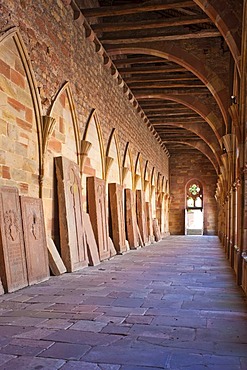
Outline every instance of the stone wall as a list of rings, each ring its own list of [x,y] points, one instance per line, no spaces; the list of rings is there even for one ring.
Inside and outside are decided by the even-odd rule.
[[[199,180],[203,187],[204,229],[204,234],[209,235],[217,235],[216,224],[216,216],[217,208],[216,201],[214,197],[215,193],[216,182],[217,176],[214,168],[210,161],[203,155],[199,151],[191,150],[190,154],[172,152],[170,159],[170,214],[169,218],[170,226],[170,233],[182,235],[185,233],[185,218],[186,196],[186,184],[192,179]]]
[[[97,51],[94,43],[86,38],[84,28],[80,20],[75,21],[72,9],[65,1],[58,0],[52,1],[10,0],[1,4],[0,72],[1,100],[0,117],[1,121],[0,130],[0,184],[17,186],[21,195],[41,196],[43,200],[47,231],[50,236],[55,237],[57,219],[56,190],[54,164],[54,157],[62,155],[82,165],[80,151],[81,141],[89,138],[92,145],[89,155],[84,164],[83,185],[86,176],[95,174],[106,179],[106,156],[113,156],[115,161],[112,168],[115,172],[119,168],[120,176],[109,174],[109,179],[120,178],[127,142],[128,146],[129,166],[128,170],[134,180],[136,158],[141,158],[140,166],[142,186],[144,182],[144,170],[147,166],[150,175],[154,170],[166,181],[168,177],[168,158],[160,143],[149,128],[141,111],[112,74],[112,70],[105,65],[104,58]],[[115,149],[108,148],[113,130],[116,143]]]

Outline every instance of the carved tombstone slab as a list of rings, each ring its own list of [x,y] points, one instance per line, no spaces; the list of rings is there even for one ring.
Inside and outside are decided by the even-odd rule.
[[[50,268],[52,272],[55,276],[58,276],[66,272],[67,271],[65,266],[62,260],[54,242],[51,238],[48,237],[47,240],[48,255],[49,263]]]
[[[142,190],[136,190],[136,208],[137,218],[137,222],[144,245],[148,243],[147,231],[146,218],[146,209],[144,197],[144,194]]]
[[[127,239],[129,243],[130,249],[135,249],[139,246],[138,237],[137,226],[136,228],[137,223],[136,214],[135,203],[134,192],[130,189],[125,189],[125,215],[126,223]]]
[[[88,210],[98,248],[99,253],[99,257],[101,261],[110,257],[110,250],[108,238],[109,233],[108,230],[107,213],[106,202],[105,181],[101,179],[94,177],[87,177],[87,198]]]
[[[146,202],[146,215],[147,229],[147,233],[150,241],[152,242],[154,241],[153,228],[153,224],[151,214],[151,207],[149,202]]]
[[[154,220],[153,218],[153,229],[154,233],[155,241],[157,241],[161,240],[161,236],[160,229],[158,222],[159,221],[155,218]]]
[[[4,187],[0,187],[0,274],[5,292],[12,292],[28,285],[25,253],[24,246],[23,233],[19,196],[17,188],[2,186]]]
[[[108,185],[109,191],[109,197],[111,218],[111,223],[112,237],[115,248],[118,253],[123,253],[127,251],[125,240],[126,240],[125,229],[124,211],[123,204],[123,187],[120,185],[115,183],[111,183]]]
[[[86,242],[83,220],[82,200],[81,179],[78,165],[66,158],[62,157],[55,158],[58,192],[59,218],[61,249],[61,255],[68,272],[72,272],[82,268],[88,265]]]
[[[89,265],[95,266],[99,264],[100,263],[98,249],[93,230],[89,214],[83,212],[83,216],[86,234],[86,238],[88,250],[88,253]]]
[[[26,256],[27,266],[28,281],[30,286],[31,285],[48,279],[49,275],[48,251],[47,250],[43,209],[42,199],[38,198],[26,197],[20,197],[22,218],[24,235],[24,240]]]

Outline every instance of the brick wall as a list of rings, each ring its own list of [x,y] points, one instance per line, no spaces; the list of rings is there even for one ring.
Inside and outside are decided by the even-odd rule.
[[[89,135],[93,145],[85,165],[87,175],[99,172],[104,162],[110,136],[114,127],[118,138],[119,162],[121,167],[126,146],[129,141],[129,152],[133,165],[139,152],[144,164],[148,158],[150,174],[154,166],[156,172],[168,178],[168,159],[163,149],[146,124],[137,109],[129,100],[123,89],[113,77],[110,69],[105,66],[102,57],[96,53],[94,44],[85,37],[85,32],[81,23],[74,21],[72,8],[60,0],[48,1],[44,0],[32,1],[9,0],[1,5],[0,29],[5,36],[7,30],[16,27],[20,36],[21,50],[15,47],[15,36],[1,37],[0,42],[2,64],[0,65],[1,99],[3,106],[0,111],[1,124],[0,149],[1,162],[0,167],[0,184],[17,186],[21,194],[39,197],[39,188],[42,184],[42,194],[48,235],[54,236],[57,215],[55,186],[54,157],[63,155],[74,161],[79,162],[78,149],[93,109],[96,113],[102,136],[98,138],[94,131],[90,127]],[[42,142],[44,121],[42,116],[55,118],[55,125],[46,143]],[[103,150],[99,151],[98,139]],[[43,176],[41,184],[39,175]],[[42,172],[39,168],[44,164]],[[113,169],[117,170],[115,162]],[[98,153],[93,158],[93,153]]]
[[[210,161],[198,151],[191,149],[190,154],[171,152],[170,163],[170,215],[169,219],[170,223],[170,233],[173,234],[183,235],[185,232],[185,226],[184,217],[186,202],[186,185],[190,179],[196,179],[200,181],[203,187],[204,211],[204,234],[209,235],[214,235],[217,233],[216,206],[216,201],[214,197],[216,186],[217,176],[214,168]]]

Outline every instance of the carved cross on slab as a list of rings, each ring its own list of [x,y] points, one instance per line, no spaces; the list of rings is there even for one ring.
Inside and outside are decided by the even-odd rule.
[[[63,261],[68,271],[72,272],[82,268],[83,267],[88,265],[87,251],[85,233],[83,218],[81,181],[79,167],[76,163],[64,157],[57,157],[55,158],[58,192],[59,216],[59,223],[61,247],[61,253]]]

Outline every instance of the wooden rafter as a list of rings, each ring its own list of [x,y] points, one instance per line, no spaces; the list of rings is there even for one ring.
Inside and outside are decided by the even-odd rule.
[[[185,68],[181,67],[167,67],[161,66],[163,67],[155,66],[148,66],[146,67],[138,67],[120,68],[118,69],[121,74],[145,74],[156,73],[156,74],[160,73],[164,74],[165,73],[184,72],[188,71]]]
[[[193,7],[197,5],[191,0],[180,1],[176,0],[169,0],[169,2],[164,3],[164,1],[151,1],[153,2],[148,1],[144,3],[138,4],[128,5],[130,4],[115,6],[107,6],[95,8],[91,8],[81,9],[81,10],[85,17],[108,17],[125,15],[130,14],[135,14],[144,12],[157,11],[182,8]]]
[[[155,29],[159,28],[162,29],[174,26],[180,26],[196,24],[205,23],[211,23],[211,21],[208,17],[204,16],[191,16],[187,17],[176,17],[168,19],[164,18],[163,20],[149,21],[147,20],[139,22],[121,22],[109,23],[103,22],[105,23],[99,23],[92,26],[95,32],[110,32],[123,31],[134,30]]]
[[[113,60],[114,64],[118,67],[127,65],[140,64],[146,64],[161,63],[165,63],[165,61],[163,58],[147,57],[133,57],[129,58],[125,57],[127,58]]]
[[[102,38],[102,42],[106,45],[114,45],[125,44],[142,43],[162,41],[175,41],[180,40],[193,39],[212,38],[221,36],[220,32],[218,30],[214,29],[210,29],[208,30],[199,31],[193,32],[174,32],[173,34],[165,35],[155,35],[155,30],[152,32],[153,36],[131,37],[128,36],[124,37],[115,36],[111,38],[106,39]]]

